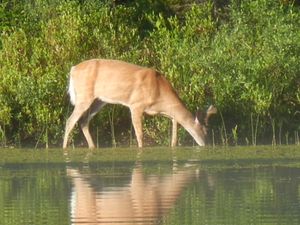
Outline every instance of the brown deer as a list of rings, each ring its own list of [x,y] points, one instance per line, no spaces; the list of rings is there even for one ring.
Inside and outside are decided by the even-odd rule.
[[[81,63],[71,68],[69,84],[69,91],[71,103],[75,106],[73,111],[66,123],[63,148],[67,148],[68,136],[75,125],[78,121],[83,133],[88,143],[89,148],[94,148],[95,146],[89,131],[89,121],[106,103],[119,104],[129,107],[131,114],[132,122],[137,139],[138,147],[143,147],[143,141],[142,118],[144,112],[151,115],[160,114],[169,117],[172,121],[172,138],[171,145],[175,146],[177,142],[177,122],[183,126],[200,146],[205,146],[206,128],[209,117],[217,112],[215,106],[210,106],[206,112],[199,114],[201,117],[193,116],[187,109],[165,77],[155,70],[116,60],[92,59]]]

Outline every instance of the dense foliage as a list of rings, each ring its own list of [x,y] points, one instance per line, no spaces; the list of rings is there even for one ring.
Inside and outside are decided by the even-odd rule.
[[[181,1],[163,1],[141,0],[137,1],[57,0],[48,1],[40,0],[23,1],[5,0],[0,2],[0,138],[2,145],[56,145],[61,144],[65,121],[72,110],[66,91],[69,70],[71,66],[89,58],[108,58],[119,59],[158,69],[169,79],[192,112],[199,106],[204,108],[213,103],[219,108],[219,113],[212,121],[210,136],[210,143],[228,144],[299,143],[300,111],[300,8],[291,1],[279,1],[257,0],[245,1],[233,0],[226,4],[220,4],[221,1]],[[123,107],[115,106],[105,108],[94,121],[91,127],[99,145],[110,145],[115,137],[118,144],[129,144],[133,132],[128,110]],[[169,143],[169,120],[147,117],[145,129],[147,143],[165,144]],[[180,143],[187,144],[192,140],[187,133],[180,129]]]

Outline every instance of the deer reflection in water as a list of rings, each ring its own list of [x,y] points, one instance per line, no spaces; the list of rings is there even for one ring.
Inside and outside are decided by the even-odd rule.
[[[79,170],[68,168],[66,173],[72,178],[73,184],[73,189],[71,199],[71,213],[72,224],[127,224],[156,224],[159,219],[168,212],[168,210],[174,206],[175,202],[183,191],[184,187],[196,177],[196,171],[189,169],[174,169],[172,174],[161,176],[147,176],[143,173],[142,166],[140,165],[133,169],[130,183],[126,186],[116,188],[112,187],[103,189],[98,191],[92,186],[90,176],[81,174]]]

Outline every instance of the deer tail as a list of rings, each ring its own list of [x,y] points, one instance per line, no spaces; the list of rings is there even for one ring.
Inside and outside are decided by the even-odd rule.
[[[70,97],[70,101],[72,105],[75,105],[76,97],[74,86],[74,82],[72,76],[72,72],[74,68],[75,67],[72,67],[70,73],[69,80],[68,93]]]

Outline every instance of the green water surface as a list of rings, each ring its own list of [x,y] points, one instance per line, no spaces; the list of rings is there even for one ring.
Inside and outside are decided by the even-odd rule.
[[[0,149],[0,225],[27,224],[132,224],[229,224],[300,224],[300,146],[260,147],[218,148],[146,148],[142,150],[136,149],[102,149],[92,151],[85,149],[69,149],[67,153],[59,149],[42,150],[20,149]]]

